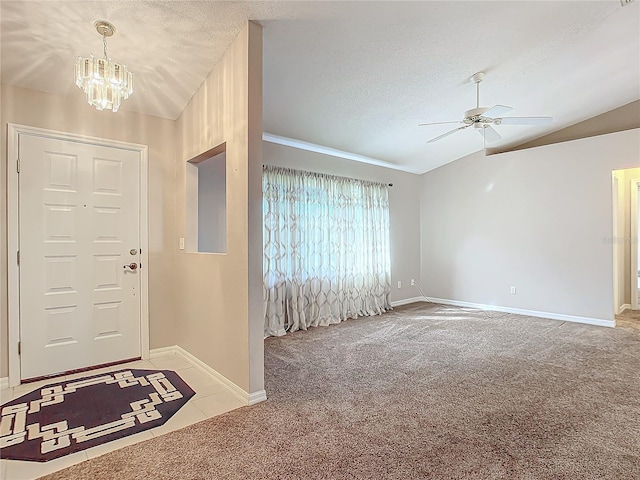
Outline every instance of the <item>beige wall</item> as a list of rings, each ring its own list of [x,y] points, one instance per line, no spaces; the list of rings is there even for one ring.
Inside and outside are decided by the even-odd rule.
[[[640,179],[640,168],[627,169],[614,171],[614,175],[618,180],[618,199],[617,212],[618,232],[615,233],[613,241],[614,247],[619,249],[618,263],[616,272],[619,286],[618,307],[625,305],[631,305],[631,294],[632,270],[637,272],[637,266],[632,266],[631,249],[637,247],[633,240],[637,240],[636,234],[631,231],[631,181]]]
[[[536,139],[516,147],[510,150],[519,150],[584,138],[622,131],[640,128],[640,99],[630,103],[568,127]]]
[[[261,27],[250,22],[242,31],[193,97],[176,122],[178,143],[175,165],[176,184],[175,193],[177,236],[171,241],[177,250],[178,238],[186,236],[185,175],[185,162],[221,144],[226,141],[227,254],[204,254],[179,252],[174,272],[176,285],[173,295],[176,303],[176,343],[203,361],[249,393],[255,393],[263,389],[263,336],[262,281],[261,156],[262,108]]]
[[[427,296],[454,300],[602,319],[613,319],[613,294],[612,201],[612,170],[637,167],[640,156],[640,129],[626,131],[485,157],[482,153],[474,154],[422,175],[421,223],[422,278]],[[516,296],[509,294],[510,285],[518,287]]]
[[[175,121],[123,111],[117,113],[97,111],[86,103],[81,92],[68,98],[2,84],[1,91],[0,124],[2,137],[0,179],[3,194],[0,198],[1,234],[0,262],[1,266],[0,285],[0,336],[1,360],[0,377],[8,376],[7,331],[6,185],[7,160],[6,156],[7,122],[103,138],[149,145],[149,231],[150,235],[149,266],[150,347],[155,348],[174,344],[174,305],[171,299],[173,287],[173,260],[170,252],[175,243],[175,208],[173,198],[175,148]]]
[[[389,190],[390,212],[390,231],[392,282],[391,302],[420,296],[416,287],[409,284],[411,279],[420,280],[420,217],[419,213],[421,176],[400,171],[348,160],[271,143],[264,142],[263,149],[264,163],[266,164],[374,181],[394,184]],[[402,281],[402,289],[397,288],[398,281]]]

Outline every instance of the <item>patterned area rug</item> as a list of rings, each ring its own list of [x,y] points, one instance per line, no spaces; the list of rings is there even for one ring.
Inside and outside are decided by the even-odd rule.
[[[0,456],[4,459],[44,462],[164,424],[196,393],[172,370],[146,370],[128,369],[44,386],[2,405],[0,427]]]

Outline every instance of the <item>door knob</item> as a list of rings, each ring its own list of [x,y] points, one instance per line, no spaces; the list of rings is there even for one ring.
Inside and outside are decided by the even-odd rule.
[[[129,269],[133,271],[135,271],[138,267],[137,263],[131,262],[133,263],[127,264],[129,265],[124,265],[123,269]]]

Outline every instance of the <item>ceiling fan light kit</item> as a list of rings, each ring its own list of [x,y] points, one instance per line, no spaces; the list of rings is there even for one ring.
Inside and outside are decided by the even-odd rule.
[[[484,144],[496,142],[502,138],[498,132],[493,128],[493,125],[544,125],[552,122],[552,117],[502,117],[502,115],[512,110],[512,107],[498,104],[491,107],[481,107],[479,101],[479,91],[480,83],[484,78],[484,72],[478,72],[470,78],[476,85],[476,107],[465,112],[464,117],[461,121],[440,122],[421,124],[418,126],[423,126],[445,124],[464,124],[464,126],[459,127],[446,133],[431,139],[426,143],[432,143],[459,131],[467,128],[473,126],[478,133],[483,136]]]
[[[87,102],[100,111],[107,109],[117,113],[123,100],[127,99],[133,92],[133,75],[125,65],[118,64],[110,59],[107,54],[107,37],[111,37],[117,29],[110,23],[105,21],[95,21],[94,26],[103,39],[104,58],[99,58],[91,55],[87,58],[78,56],[75,63],[75,84],[85,92]]]

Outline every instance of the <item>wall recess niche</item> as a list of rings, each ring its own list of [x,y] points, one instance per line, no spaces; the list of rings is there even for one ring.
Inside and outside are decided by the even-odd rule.
[[[227,210],[226,187],[226,142],[214,148],[203,153],[186,162],[186,212],[187,228],[185,240],[186,251],[190,253],[211,253],[224,254],[227,250]]]

